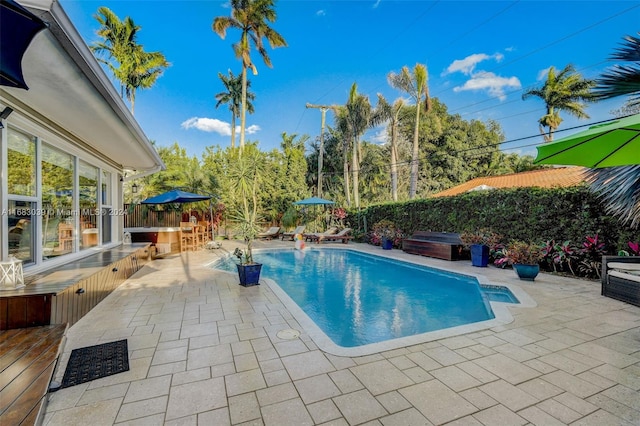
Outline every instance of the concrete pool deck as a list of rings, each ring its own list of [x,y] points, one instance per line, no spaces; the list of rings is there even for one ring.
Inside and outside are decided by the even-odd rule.
[[[538,424],[617,425],[640,424],[640,308],[600,296],[600,283],[542,274],[533,283],[518,280],[513,271],[490,267],[480,270],[485,282],[523,289],[535,301],[536,307],[509,307],[513,321],[455,336],[438,336],[432,340],[359,356],[341,356],[322,351],[268,284],[243,289],[232,274],[212,270],[207,264],[236,247],[226,240],[221,251],[189,252],[149,263],[68,330],[66,342],[55,377],[60,381],[72,349],[128,338],[131,370],[51,393],[43,424],[51,425],[198,425],[314,425],[429,425],[433,424],[498,425]],[[468,261],[448,262],[393,251],[388,255],[475,276],[480,268],[473,268]],[[293,242],[259,242],[256,247],[291,247]],[[383,254],[379,247],[349,243],[360,250]],[[282,331],[299,330],[299,338]]]

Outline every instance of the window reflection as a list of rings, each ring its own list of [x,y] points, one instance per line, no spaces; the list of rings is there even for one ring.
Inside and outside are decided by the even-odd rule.
[[[53,257],[73,252],[75,240],[75,221],[73,208],[74,204],[73,193],[74,160],[72,156],[46,144],[42,145],[42,183],[43,229],[42,238],[43,254],[45,258]]]
[[[31,226],[35,223],[36,203],[24,201],[9,200],[8,217],[8,223],[9,227],[8,234],[8,241],[9,255],[21,260],[26,264],[34,262],[34,251],[35,247],[34,240],[34,234]]]
[[[36,167],[35,138],[11,129],[8,134],[7,169],[8,193],[10,194],[33,197],[36,195]]]
[[[79,196],[80,216],[81,250],[98,245],[98,236],[97,219],[99,215],[97,203],[98,185],[98,168],[90,165],[80,160],[79,165]]]

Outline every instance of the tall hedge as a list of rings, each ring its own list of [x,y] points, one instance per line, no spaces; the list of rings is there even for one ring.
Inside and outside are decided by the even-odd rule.
[[[349,212],[351,225],[362,235],[379,220],[386,219],[393,221],[397,227],[409,235],[417,230],[428,231],[460,232],[488,227],[504,236],[504,242],[519,240],[537,242],[570,240],[575,244],[581,244],[587,235],[598,235],[605,241],[607,253],[616,253],[621,249],[627,249],[627,241],[640,241],[640,230],[622,226],[616,219],[606,214],[604,207],[586,185],[565,188],[519,188],[469,192],[455,196],[414,200],[401,203],[391,203],[371,206],[363,210]]]

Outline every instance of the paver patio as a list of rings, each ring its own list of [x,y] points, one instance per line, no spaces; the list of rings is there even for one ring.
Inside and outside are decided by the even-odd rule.
[[[512,271],[488,267],[480,272],[488,279],[522,287],[537,303],[536,308],[510,307],[514,320],[510,324],[357,357],[336,356],[321,350],[267,284],[245,289],[237,284],[237,277],[205,266],[225,251],[185,253],[149,263],[67,331],[67,340],[55,378],[61,380],[71,350],[127,337],[130,357],[130,371],[51,393],[45,416],[45,425],[238,425],[425,425],[516,425],[521,424],[640,425],[640,308],[600,296],[600,283],[542,274],[532,283],[520,282]],[[468,261],[448,262],[414,256],[394,250],[392,255],[430,265],[477,273]],[[299,339],[280,339],[276,333],[286,329],[300,330]],[[260,246],[293,246],[285,241],[260,242]],[[379,253],[379,248],[358,244],[348,246]],[[233,242],[225,242],[225,250],[232,250]]]

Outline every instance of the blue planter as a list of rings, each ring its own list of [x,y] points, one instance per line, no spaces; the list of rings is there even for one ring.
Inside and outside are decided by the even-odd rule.
[[[534,281],[535,277],[538,275],[540,268],[538,264],[533,265],[523,264],[513,264],[513,267],[517,274],[520,279],[528,281]]]
[[[382,241],[382,248],[385,250],[391,250],[393,247],[393,240],[391,239],[383,238]]]
[[[489,247],[485,245],[481,244],[474,244],[470,246],[472,266],[481,267],[487,267],[489,260]]]
[[[237,267],[240,283],[240,285],[247,287],[250,286],[259,285],[259,280],[262,264],[254,264],[244,265],[238,264]]]

